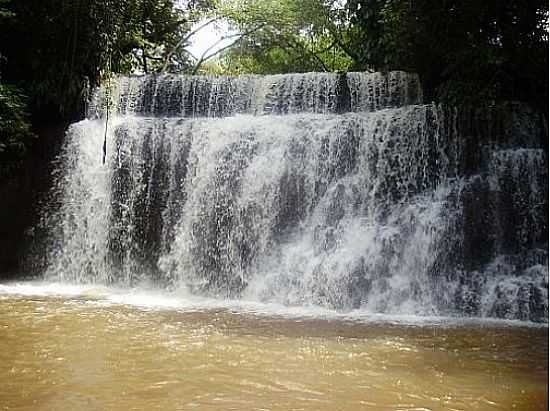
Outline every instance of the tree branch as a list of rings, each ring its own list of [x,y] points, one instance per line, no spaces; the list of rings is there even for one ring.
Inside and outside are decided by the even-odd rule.
[[[247,36],[265,27],[268,23],[262,23],[254,28],[247,31],[243,33],[233,34],[235,35],[224,36],[207,49],[201,56],[195,66],[192,72],[193,75],[196,74],[202,64],[209,59],[219,54],[225,50],[233,46]],[[209,54],[208,53],[220,43],[223,41],[236,36],[239,36],[236,40],[229,44]]]
[[[298,41],[296,41],[293,39],[284,39],[288,46],[292,48],[298,48],[303,51],[310,55],[311,57],[319,63],[322,68],[324,72],[326,72],[330,71],[323,61],[317,54],[310,50],[305,46]],[[331,46],[326,50],[328,50],[333,46]]]
[[[327,24],[327,28],[337,45],[350,57],[357,63],[358,63],[362,60],[360,56],[356,53],[351,50],[348,46],[344,44],[342,40],[341,40],[337,30],[329,24]]]
[[[206,27],[211,24],[221,19],[221,17],[216,17],[209,20],[194,30],[190,32],[179,41],[168,53],[166,57],[165,62],[160,72],[165,72],[170,60],[174,53],[194,35],[198,32]]]

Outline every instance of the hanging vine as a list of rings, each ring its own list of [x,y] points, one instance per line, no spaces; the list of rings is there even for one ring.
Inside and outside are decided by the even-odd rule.
[[[105,114],[106,112],[105,119],[105,127],[103,144],[102,153],[103,154],[102,159],[102,164],[105,164],[106,160],[107,148],[107,138],[108,128],[109,116],[111,101],[111,58],[109,58],[108,65],[108,73],[107,82],[106,95]]]

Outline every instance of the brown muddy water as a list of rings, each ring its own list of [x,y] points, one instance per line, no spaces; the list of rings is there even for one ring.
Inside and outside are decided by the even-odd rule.
[[[86,294],[64,296],[7,294],[0,291],[0,410],[314,410],[548,410],[548,328],[495,322],[459,322],[454,320],[417,324],[308,316],[304,317],[241,311],[225,307],[196,309],[139,307],[106,301]]]

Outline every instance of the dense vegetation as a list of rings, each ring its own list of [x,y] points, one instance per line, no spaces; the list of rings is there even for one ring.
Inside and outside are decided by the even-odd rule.
[[[31,142],[34,135],[31,130],[26,98],[17,87],[6,85],[0,83],[0,165],[0,180],[4,177],[10,175],[18,165],[21,158],[25,155],[27,147]]]
[[[34,127],[45,123],[76,119],[82,115],[88,91],[112,72],[125,73],[159,71],[163,69],[174,71],[185,71],[190,65],[187,55],[176,50],[176,45],[189,29],[198,12],[207,5],[197,0],[177,8],[171,0],[0,0],[0,81],[2,85],[0,89],[0,153],[5,170],[19,160],[29,142],[30,129],[26,112],[30,112]]]
[[[493,105],[504,100],[524,101],[546,112],[548,103],[548,2],[541,0],[505,0],[493,2],[470,0],[189,0],[0,0],[0,156],[3,162],[21,157],[32,136],[29,117],[35,125],[50,121],[70,120],[81,116],[88,91],[111,72],[130,73],[163,72],[267,73],[318,71],[380,70],[400,69],[419,73],[429,99],[455,104]],[[209,49],[201,56],[191,56],[186,47],[196,32],[224,20],[232,31],[227,36],[231,41],[226,47]]]

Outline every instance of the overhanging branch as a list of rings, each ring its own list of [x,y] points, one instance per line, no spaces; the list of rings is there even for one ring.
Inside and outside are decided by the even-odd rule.
[[[222,37],[206,50],[201,56],[195,66],[192,72],[193,75],[197,73],[201,65],[206,61],[238,43],[240,41],[245,37],[265,27],[268,23],[263,23],[245,32],[232,35],[224,36]],[[220,48],[213,52],[210,52],[222,42],[233,37],[238,37],[236,40],[227,45]]]
[[[195,29],[190,32],[185,36],[181,39],[178,42],[168,53],[165,59],[165,62],[160,72],[165,72],[167,68],[171,58],[178,49],[184,44],[193,36],[198,32],[213,23],[221,19],[221,17],[216,17],[209,20]]]

